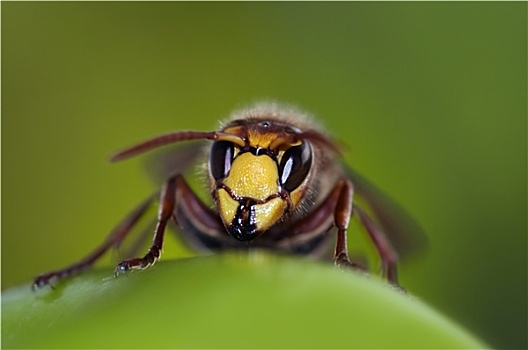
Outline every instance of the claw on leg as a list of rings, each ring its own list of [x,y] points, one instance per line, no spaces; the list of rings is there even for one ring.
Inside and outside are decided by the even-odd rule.
[[[134,270],[142,270],[147,268],[152,265],[159,260],[160,256],[160,250],[155,247],[151,247],[146,255],[142,258],[134,258],[125,260],[119,263],[116,267],[114,271],[114,277],[117,278],[120,273],[127,273]]]
[[[368,270],[366,263],[364,263],[356,261],[351,261],[346,254],[340,254],[334,259],[334,263],[339,269],[346,270],[350,269],[354,271],[359,272],[365,275],[369,275]]]
[[[337,267],[341,268],[345,268],[352,267],[353,265],[350,261],[347,255],[342,253],[340,254],[334,258],[334,263]]]

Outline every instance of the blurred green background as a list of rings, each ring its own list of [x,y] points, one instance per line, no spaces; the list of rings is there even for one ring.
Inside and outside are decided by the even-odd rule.
[[[138,159],[111,165],[106,160],[113,151],[137,141],[170,130],[188,129],[211,130],[234,109],[263,98],[293,103],[317,115],[330,132],[350,147],[345,160],[405,207],[426,230],[430,247],[422,258],[404,262],[400,269],[401,282],[411,293],[445,313],[496,348],[526,348],[527,311],[526,96],[526,3],[22,3],[2,2],[2,289],[29,281],[36,274],[68,264],[82,256],[104,239],[107,232],[136,204],[155,189]],[[182,250],[173,239],[165,248],[166,256],[177,256]],[[352,244],[365,238],[355,230],[348,235]]]

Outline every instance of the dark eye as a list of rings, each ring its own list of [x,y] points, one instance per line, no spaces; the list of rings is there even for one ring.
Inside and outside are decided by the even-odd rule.
[[[234,155],[234,148],[233,143],[226,141],[219,141],[213,143],[210,154],[209,163],[211,173],[215,180],[218,180],[226,176],[230,170]]]
[[[306,142],[305,142],[298,146],[290,147],[282,156],[279,168],[280,181],[284,189],[290,192],[297,188],[303,181],[306,177],[310,169],[312,157],[310,145]]]

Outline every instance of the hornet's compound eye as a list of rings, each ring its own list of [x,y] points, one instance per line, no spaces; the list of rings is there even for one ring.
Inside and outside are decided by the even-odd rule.
[[[213,143],[210,155],[209,164],[211,173],[215,180],[218,180],[227,176],[232,164],[234,156],[234,146],[232,142],[226,141],[218,141]]]
[[[281,159],[279,169],[280,181],[284,189],[289,192],[295,190],[305,179],[310,169],[312,161],[312,155],[311,148],[308,142],[303,142],[302,145],[290,147],[283,155]]]

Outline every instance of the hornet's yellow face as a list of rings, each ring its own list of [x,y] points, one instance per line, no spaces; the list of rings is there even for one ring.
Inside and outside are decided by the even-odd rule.
[[[311,147],[308,141],[302,141],[294,137],[295,130],[267,120],[238,120],[230,123],[222,132],[238,136],[244,142],[218,141],[214,142],[210,153],[209,170],[214,196],[220,216],[229,234],[240,241],[252,240],[276,224],[289,211],[296,207],[305,191],[304,186],[312,162]]]

